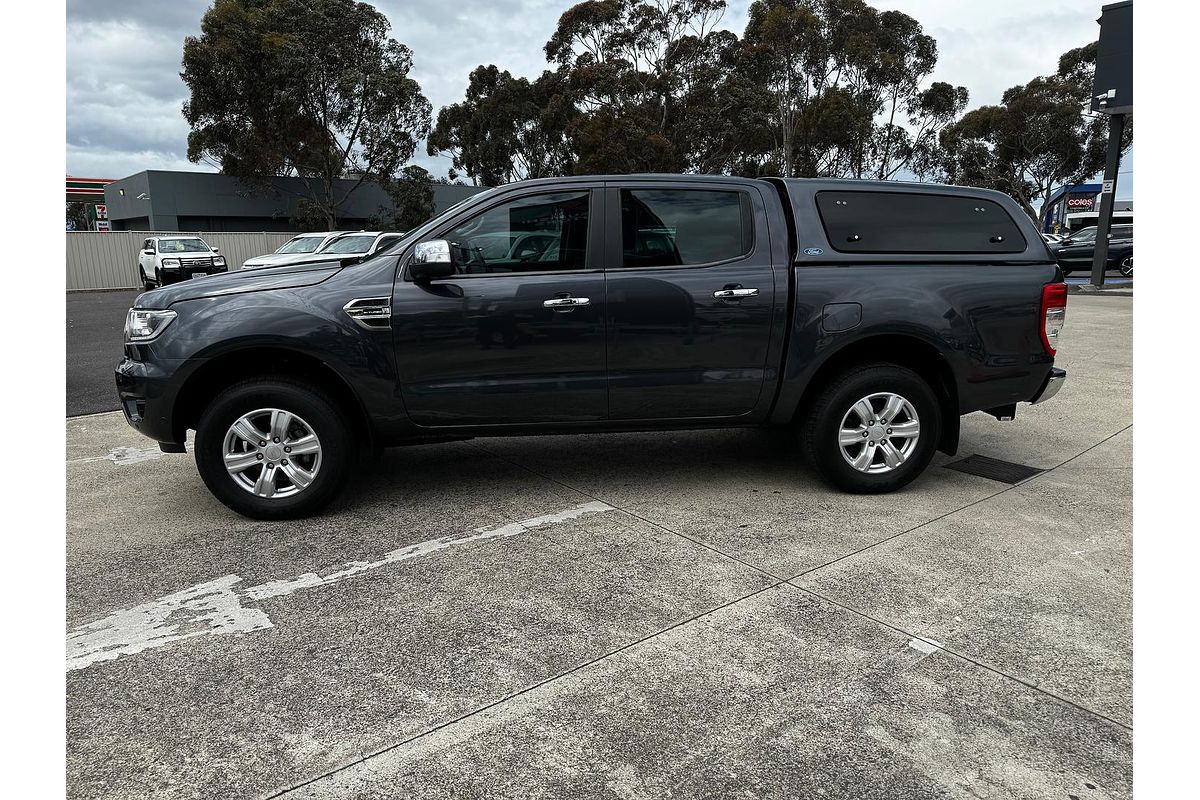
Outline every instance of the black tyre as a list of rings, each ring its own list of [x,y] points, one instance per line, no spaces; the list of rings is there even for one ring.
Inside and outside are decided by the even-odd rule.
[[[138,271],[139,275],[145,291],[149,291],[156,288],[156,284],[145,276],[144,272],[141,266],[139,264]]]
[[[355,441],[341,408],[318,388],[284,378],[268,378],[238,383],[218,395],[201,416],[195,440],[195,457],[202,479],[217,499],[239,514],[256,519],[285,519],[311,515],[332,501],[346,484],[352,467]]]
[[[800,426],[801,445],[806,457],[824,479],[839,489],[854,493],[885,493],[901,488],[917,477],[927,466],[935,453],[941,430],[941,407],[931,386],[915,372],[894,364],[876,363],[857,366],[835,376],[819,390],[815,399],[807,408]]]
[[[155,272],[156,286],[161,287],[165,285],[162,273],[160,269],[156,267]]]
[[[1118,267],[1120,274],[1125,277],[1132,277],[1133,273],[1133,258],[1132,253],[1129,253],[1120,260]]]

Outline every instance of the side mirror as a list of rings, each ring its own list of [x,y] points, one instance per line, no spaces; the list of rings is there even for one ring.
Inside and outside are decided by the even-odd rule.
[[[152,256],[156,253],[151,249],[146,249],[141,252],[145,255]]]
[[[210,246],[210,250],[214,253],[219,253],[220,251],[221,250],[217,247]]]
[[[424,283],[437,278],[455,275],[457,271],[451,254],[450,244],[445,240],[431,240],[416,244],[409,268],[410,274],[415,283]]]

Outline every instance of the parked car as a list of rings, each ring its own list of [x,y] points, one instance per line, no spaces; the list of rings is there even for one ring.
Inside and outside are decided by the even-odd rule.
[[[1060,234],[1052,233],[1042,233],[1042,238],[1049,244],[1056,244],[1062,241],[1064,237]]]
[[[317,251],[326,244],[332,240],[347,233],[343,231],[326,231],[299,234],[291,239],[273,253],[254,257],[243,262],[242,269],[255,269],[270,266],[276,266],[301,260]]]
[[[125,357],[116,368],[117,392],[129,424],[170,452],[183,452],[188,430],[195,430],[195,459],[205,484],[227,507],[252,518],[285,518],[316,512],[346,485],[356,453],[378,447],[481,436],[759,426],[794,437],[819,475],[841,490],[860,493],[891,492],[917,478],[938,451],[956,452],[960,415],[980,410],[1011,420],[1020,402],[1040,403],[1056,395],[1067,374],[1053,364],[1066,307],[1066,285],[1042,238],[1019,206],[1004,194],[982,189],[888,182],[633,175],[532,180],[494,189],[432,219],[375,257],[319,261],[171,286],[140,295],[127,316]],[[546,234],[546,249],[535,259],[514,258],[513,247],[525,234]]]
[[[1063,270],[1064,275],[1069,275],[1074,271],[1090,272],[1095,251],[1098,228],[1091,227],[1070,235],[1052,249],[1057,262]],[[1133,273],[1133,225],[1115,225],[1110,228],[1108,237],[1109,245],[1106,264],[1106,270],[1118,270],[1123,276],[1131,277]]]
[[[201,237],[194,235],[151,236],[143,240],[138,259],[138,276],[141,284],[147,290],[184,280],[227,271],[226,261],[216,248],[210,247]]]
[[[405,232],[358,231],[343,233],[322,245],[308,260],[313,260],[321,257],[332,256],[340,258],[369,256],[386,249],[405,236]]]

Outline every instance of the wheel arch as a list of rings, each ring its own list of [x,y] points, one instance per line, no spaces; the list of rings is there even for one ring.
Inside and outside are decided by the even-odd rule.
[[[205,409],[220,392],[237,382],[257,378],[285,377],[314,385],[326,392],[346,413],[357,438],[369,444],[374,441],[374,433],[366,408],[348,381],[330,365],[316,356],[282,345],[250,345],[223,352],[207,359],[189,375],[176,393],[171,417],[173,432],[181,443],[188,429],[194,429]],[[262,364],[270,364],[269,370],[264,370]]]
[[[880,333],[860,338],[846,344],[826,357],[809,378],[791,419],[796,421],[805,415],[820,390],[834,376],[855,365],[874,362],[889,362],[913,370],[930,385],[938,399],[942,415],[942,423],[938,449],[951,455],[957,452],[960,428],[959,394],[953,371],[947,359],[933,344],[919,337],[904,334]]]

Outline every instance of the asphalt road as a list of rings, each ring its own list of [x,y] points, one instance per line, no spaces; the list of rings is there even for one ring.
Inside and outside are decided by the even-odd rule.
[[[113,370],[123,355],[123,329],[127,312],[139,292],[134,290],[74,292],[66,293],[66,416],[70,417],[119,409],[113,375]]]
[[[961,455],[979,453],[1048,470],[1016,487],[947,469],[946,455],[904,492],[880,496],[843,496],[820,485],[779,435],[745,430],[474,440],[392,450],[358,474],[353,490],[329,513],[303,522],[273,523],[239,519],[207,494],[190,456],[162,454],[114,413],[67,420],[67,787],[71,798],[616,798],[1036,798],[1110,800],[1131,795],[1131,298],[1072,296],[1058,361],[1071,375],[1058,396],[1004,424],[979,413],[964,418]]]

